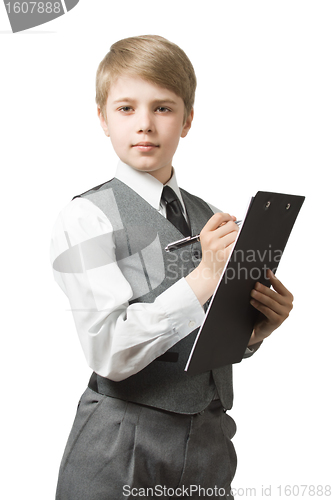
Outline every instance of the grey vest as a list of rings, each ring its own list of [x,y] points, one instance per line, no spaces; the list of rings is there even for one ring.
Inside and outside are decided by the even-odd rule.
[[[197,243],[171,253],[165,252],[164,248],[169,243],[184,237],[171,223],[129,187],[117,179],[113,179],[80,195],[87,198],[101,209],[109,219],[113,228],[116,247],[116,257],[119,267],[132,288],[133,294],[130,304],[137,302],[151,303],[163,292],[181,278],[187,276],[201,261],[201,245]],[[190,414],[200,412],[208,406],[217,391],[223,405],[227,409],[231,408],[233,399],[232,378],[232,366],[228,365],[199,375],[189,375],[183,371],[198,331],[196,329],[166,352],[138,373],[118,382],[93,374],[90,385],[97,392],[117,398],[174,412]],[[181,190],[193,234],[198,234],[212,215],[212,210],[203,200]]]

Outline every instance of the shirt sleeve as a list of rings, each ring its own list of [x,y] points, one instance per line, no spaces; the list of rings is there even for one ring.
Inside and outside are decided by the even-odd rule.
[[[116,381],[122,380],[138,372],[200,325],[204,318],[204,311],[192,290],[185,279],[181,279],[157,297],[153,303],[138,303],[128,304],[132,296],[132,289],[117,265],[112,225],[103,212],[89,200],[82,198],[76,198],[67,205],[59,215],[53,229],[51,241],[51,262],[55,279],[68,298],[78,334],[88,365],[98,374]],[[87,246],[92,259],[80,258],[84,247],[86,255]],[[100,256],[99,262],[96,266],[96,255]]]

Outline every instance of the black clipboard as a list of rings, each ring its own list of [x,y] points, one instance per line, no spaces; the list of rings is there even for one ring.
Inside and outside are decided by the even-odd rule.
[[[252,333],[258,312],[250,303],[250,293],[257,281],[269,286],[270,284],[265,275],[267,269],[276,270],[297,217],[306,197],[259,191],[251,201],[234,246],[217,288],[208,307],[204,321],[199,331],[188,360],[185,369],[190,375],[200,373],[229,364],[237,363],[242,360]]]

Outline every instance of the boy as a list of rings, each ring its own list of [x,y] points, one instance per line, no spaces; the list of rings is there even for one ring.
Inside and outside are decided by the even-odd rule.
[[[236,456],[231,440],[235,432],[235,423],[226,412],[232,405],[232,366],[227,366],[196,376],[187,376],[184,367],[198,330],[203,320],[206,304],[214,292],[238,231],[234,216],[214,211],[208,204],[178,187],[172,162],[180,138],[186,136],[191,127],[196,80],[193,68],[185,53],[177,46],[159,36],[143,36],[121,40],[113,45],[99,67],[96,82],[96,99],[100,123],[120,159],[115,178],[75,198],[61,213],[54,229],[52,255],[55,278],[69,298],[80,340],[88,363],[94,372],[81,399],[61,464],[56,500],[116,500],[138,496],[154,498],[212,498],[232,497],[231,484],[236,468]],[[283,322],[291,310],[293,297],[271,272],[269,278],[274,290],[256,283],[251,302],[262,314],[256,324],[245,356],[251,355],[266,337]],[[189,234],[200,233],[200,242],[170,255],[163,250],[167,244]]]

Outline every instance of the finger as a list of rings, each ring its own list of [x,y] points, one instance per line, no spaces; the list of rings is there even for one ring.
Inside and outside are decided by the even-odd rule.
[[[261,293],[261,294],[265,295],[278,302],[282,305],[283,305],[288,303],[292,301],[286,296],[284,296],[264,285],[259,282],[256,282],[256,283],[253,290],[254,290]]]
[[[215,214],[208,220],[202,231],[213,231],[218,228],[221,224],[226,223],[226,222],[236,220],[236,217],[229,215],[231,214],[219,212]]]
[[[222,237],[218,238],[217,242],[218,248],[223,250],[234,244],[237,234],[236,230],[227,234]]]
[[[288,303],[281,303],[275,299],[279,297],[277,293],[273,292],[274,296],[273,297],[267,294],[262,293],[255,289],[251,290],[251,296],[256,302],[269,309],[280,316],[284,317],[289,314],[290,310]]]
[[[271,270],[269,269],[267,273],[268,277],[269,280],[275,291],[282,295],[282,296],[289,297],[293,300],[293,297],[290,291],[283,285],[281,281],[279,281]]]
[[[250,304],[254,307],[265,316],[272,326],[275,326],[280,325],[283,321],[284,317],[279,314],[270,308],[266,306],[260,302],[256,300],[251,299]]]
[[[215,230],[217,236],[221,238],[228,234],[235,232],[237,234],[239,230],[239,226],[232,220],[225,223],[219,227]]]

